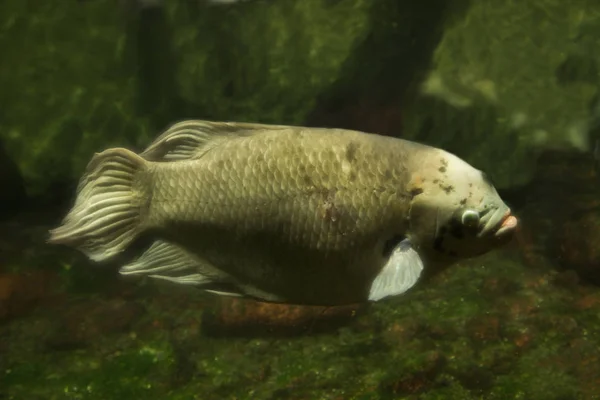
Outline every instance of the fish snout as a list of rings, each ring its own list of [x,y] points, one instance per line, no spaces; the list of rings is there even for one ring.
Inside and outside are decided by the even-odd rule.
[[[499,207],[495,210],[487,214],[482,220],[482,227],[479,236],[485,236],[492,235],[497,238],[500,239],[508,238],[515,230],[518,224],[517,218],[513,215],[508,207],[504,206],[505,207]]]
[[[510,209],[508,209],[503,215],[498,228],[495,232],[494,235],[499,238],[505,238],[510,236],[514,233],[516,229],[518,224],[518,220],[515,216],[511,214]]]

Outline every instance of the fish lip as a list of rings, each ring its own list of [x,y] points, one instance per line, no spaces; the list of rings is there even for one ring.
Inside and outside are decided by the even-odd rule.
[[[513,233],[518,225],[518,221],[516,217],[512,214],[509,208],[503,215],[494,232],[494,236],[501,238],[505,237],[509,234]],[[514,221],[508,219],[512,217]]]
[[[490,213],[484,218],[482,229],[478,236],[490,236],[492,235],[498,238],[503,238],[509,233],[513,231],[516,225],[516,222],[507,226],[504,226],[511,217],[515,218],[512,214],[510,209],[506,207],[498,208]]]

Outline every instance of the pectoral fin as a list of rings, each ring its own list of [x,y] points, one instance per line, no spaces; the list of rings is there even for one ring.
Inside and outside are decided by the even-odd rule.
[[[419,278],[424,267],[421,259],[417,252],[413,249],[408,239],[405,239],[394,248],[388,260],[374,280],[371,286],[369,296],[369,301],[377,301],[389,296],[395,296],[403,293],[415,285]]]

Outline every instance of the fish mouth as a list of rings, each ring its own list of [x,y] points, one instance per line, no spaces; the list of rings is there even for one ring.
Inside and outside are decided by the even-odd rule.
[[[494,235],[497,238],[504,238],[509,236],[514,231],[518,224],[518,220],[511,212],[510,208],[502,207],[487,215],[490,215],[484,218],[483,225],[480,236]]]
[[[513,232],[518,225],[518,221],[516,217],[512,215],[510,209],[506,211],[501,220],[497,230],[493,233],[497,237],[504,237]]]

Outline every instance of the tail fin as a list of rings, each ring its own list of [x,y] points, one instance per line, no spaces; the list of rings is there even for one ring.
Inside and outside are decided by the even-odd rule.
[[[142,231],[141,222],[142,211],[146,208],[149,196],[143,184],[136,177],[148,167],[146,161],[131,151],[120,148],[114,148],[95,155],[89,163],[77,189],[77,197],[74,205],[62,222],[61,226],[50,231],[49,244],[64,244],[78,249],[95,261],[105,260],[123,251],[137,236]]]

